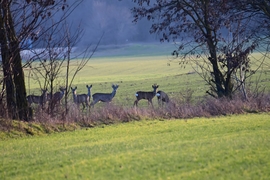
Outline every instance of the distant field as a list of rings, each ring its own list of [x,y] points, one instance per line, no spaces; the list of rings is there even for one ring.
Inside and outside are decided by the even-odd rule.
[[[265,180],[270,178],[270,128],[269,114],[247,114],[240,115],[206,118],[199,118],[184,120],[172,120],[160,121],[156,120],[146,121],[136,121],[128,123],[105,126],[69,132],[40,136],[0,141],[0,157],[1,161],[0,180],[35,179],[116,179],[185,179],[228,179],[233,180],[260,179]]]
[[[171,62],[172,58],[170,54],[175,47],[171,44],[161,44],[157,45],[153,44],[133,44],[135,45],[124,46],[120,46],[116,48],[101,47],[87,65],[77,76],[72,86],[78,86],[78,93],[87,93],[86,84],[93,84],[92,93],[99,92],[111,92],[111,86],[113,82],[120,85],[116,96],[114,100],[117,103],[128,105],[132,105],[135,99],[134,95],[136,91],[141,90],[148,91],[152,90],[151,86],[155,83],[160,85],[159,89],[168,92],[171,97],[178,97],[183,95],[189,89],[193,90],[196,97],[205,95],[207,88],[206,84],[194,70],[190,64],[186,64],[185,66],[179,65],[177,61]],[[260,76],[260,86],[270,90],[270,66],[265,65],[262,73],[257,74],[249,82],[253,83],[259,81],[257,80]],[[32,80],[28,83],[28,78],[26,78],[28,91],[27,92],[39,94],[38,88],[38,84],[34,84]],[[60,76],[56,82],[57,87],[63,85],[64,81],[63,77]],[[255,53],[252,58],[260,59],[260,55]],[[72,67],[76,66],[77,61],[75,59],[71,66]],[[256,62],[253,66],[257,66],[259,62]],[[270,59],[265,60],[270,64]],[[28,74],[26,70],[26,76]]]

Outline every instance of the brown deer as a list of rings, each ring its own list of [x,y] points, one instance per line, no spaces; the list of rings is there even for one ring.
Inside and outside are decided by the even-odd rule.
[[[138,106],[138,102],[142,99],[144,99],[148,100],[148,105],[151,104],[152,106],[153,107],[154,107],[152,103],[152,99],[156,96],[157,90],[159,86],[160,85],[152,85],[153,91],[151,92],[137,91],[135,95],[136,96],[136,100],[134,102],[134,106],[138,107],[136,106]]]
[[[165,92],[162,91],[158,91],[156,95],[158,100],[158,104],[163,106],[164,103],[168,104],[170,101],[170,100],[168,96]]]
[[[93,100],[90,106],[91,106],[95,107],[93,106],[98,102],[107,102],[107,103],[111,102],[114,97],[119,86],[120,85],[112,85],[113,90],[112,93],[97,93],[93,94]]]
[[[32,95],[28,95],[27,98],[27,100],[30,107],[33,103],[36,104],[41,105],[42,109],[44,105],[47,101],[47,94],[48,90],[46,89],[44,89],[46,90],[42,89],[42,93],[41,96]]]
[[[61,99],[64,97],[66,89],[62,87],[59,88],[60,91],[55,92],[53,95],[49,95],[50,98],[49,99],[52,103],[52,104],[56,105],[54,104],[60,104]]]
[[[89,104],[91,95],[91,91],[92,85],[88,86],[87,84],[86,86],[88,90],[88,94],[78,94],[77,96],[76,91],[77,87],[73,88],[71,86],[71,91],[72,89],[74,103],[75,103],[79,106],[81,103],[83,106],[83,111],[85,108],[85,104],[88,108],[89,106]]]

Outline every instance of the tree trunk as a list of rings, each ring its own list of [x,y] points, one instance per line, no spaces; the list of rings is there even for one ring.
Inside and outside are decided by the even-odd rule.
[[[10,10],[10,4],[7,2],[5,2],[3,10],[4,14],[5,14],[4,27],[5,28],[7,37],[6,42],[9,43],[10,60],[11,72],[13,76],[13,81],[15,88],[15,92],[16,93],[12,92],[14,97],[14,93],[16,98],[17,99],[15,99],[17,111],[13,111],[14,116],[17,112],[19,116],[18,119],[28,121],[28,106],[26,98],[26,92],[24,76],[22,65],[22,60],[20,54],[20,45],[18,39],[17,39],[13,21]]]
[[[8,113],[8,117],[11,118],[17,118],[16,113],[16,106],[14,94],[15,94],[14,86],[12,78],[12,71],[11,64],[12,64],[10,56],[7,38],[6,39],[7,34],[6,29],[4,24],[4,20],[2,14],[4,14],[4,12],[1,4],[0,25],[0,37],[1,53],[2,61],[3,67],[2,65],[4,76],[4,81],[6,92],[6,100]]]
[[[19,118],[21,120],[29,121],[28,114],[28,104],[26,98],[26,92],[24,76],[21,60],[21,58],[19,52],[18,52],[19,50],[17,48],[17,53],[15,49],[15,51],[14,64],[13,71],[14,77],[14,81],[16,92],[16,102]]]

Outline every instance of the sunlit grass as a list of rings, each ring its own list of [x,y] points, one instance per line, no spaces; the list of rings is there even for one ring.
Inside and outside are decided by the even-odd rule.
[[[0,142],[0,157],[1,161],[0,172],[0,179],[111,179],[232,179],[269,179],[270,175],[270,156],[269,152],[270,144],[270,128],[269,114],[251,114],[247,115],[229,116],[208,118],[198,118],[190,120],[148,121],[133,122],[108,126],[102,126],[90,129],[86,129],[58,134],[54,134],[46,136],[16,139],[12,139]]]
[[[206,83],[198,74],[194,73],[194,66],[190,63],[183,65],[184,64],[179,64],[177,60],[171,62],[172,58],[170,54],[172,52],[173,46],[163,45],[143,45],[136,44],[112,50],[109,49],[101,50],[96,53],[101,56],[94,56],[89,62],[83,70],[78,73],[71,86],[78,86],[77,94],[87,93],[86,85],[93,84],[92,94],[98,92],[106,92],[110,93],[112,89],[111,87],[112,83],[120,85],[114,101],[124,105],[132,105],[135,99],[134,95],[137,90],[152,91],[151,85],[156,83],[160,85],[159,89],[169,93],[170,97],[177,97],[189,90],[193,90],[193,97],[200,97],[206,95],[205,91],[209,88]],[[270,71],[270,66],[266,64],[270,61],[269,59],[265,59],[266,63],[262,66],[263,68],[250,79],[247,82],[247,87],[254,87],[258,85],[262,91],[264,88],[266,91],[270,91],[270,79],[268,75]],[[28,93],[40,94],[39,85],[32,79],[26,78],[27,90]],[[257,53],[253,53],[251,57],[255,60],[251,67],[258,67],[259,63],[262,59],[262,54]],[[65,81],[65,76],[61,73],[55,83],[55,87],[63,86]],[[77,66],[78,60],[73,60],[71,64],[71,69]],[[28,70],[26,70],[26,76],[28,76]],[[120,53],[122,55],[116,55]]]

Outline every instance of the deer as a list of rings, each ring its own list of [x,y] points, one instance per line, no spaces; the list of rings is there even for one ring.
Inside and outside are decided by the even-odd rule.
[[[93,100],[91,104],[90,105],[91,107],[95,107],[93,106],[98,102],[105,102],[110,103],[114,97],[119,86],[120,85],[114,85],[113,83],[112,87],[113,89],[112,93],[96,93],[92,95]]]
[[[60,106],[61,102],[61,101],[65,94],[66,90],[66,88],[60,87],[59,90],[61,90],[54,93],[55,94],[49,93],[47,95],[48,97],[47,101],[49,101],[49,103],[48,112],[49,110],[53,111],[53,110],[56,106],[57,105],[59,104]]]
[[[153,107],[154,107],[152,101],[152,99],[156,96],[157,90],[159,86],[160,85],[152,85],[153,90],[152,92],[138,91],[136,92],[135,97],[136,95],[136,100],[134,102],[134,106],[138,107],[136,106],[138,106],[138,102],[142,99],[148,100],[148,105],[151,104],[152,106]]]
[[[91,91],[92,85],[88,86],[87,84],[86,87],[88,90],[88,94],[78,94],[77,96],[76,92],[77,86],[74,88],[71,87],[72,92],[73,96],[74,103],[75,103],[79,106],[81,103],[83,106],[83,111],[85,108],[85,103],[88,108],[89,106],[89,104],[91,95]]]
[[[47,99],[47,95],[48,91],[47,89],[42,89],[42,92],[41,96],[32,95],[28,95],[27,98],[27,100],[30,107],[34,102],[34,104],[38,104],[41,105],[42,109],[44,107],[42,106],[46,103]]]
[[[64,97],[66,89],[62,87],[59,88],[60,91],[55,92],[53,95],[50,95],[50,99],[53,104],[60,104],[61,99]]]
[[[158,104],[163,106],[163,104],[164,102],[168,104],[170,101],[169,97],[168,96],[165,92],[161,91],[158,91],[156,94],[158,100]]]

